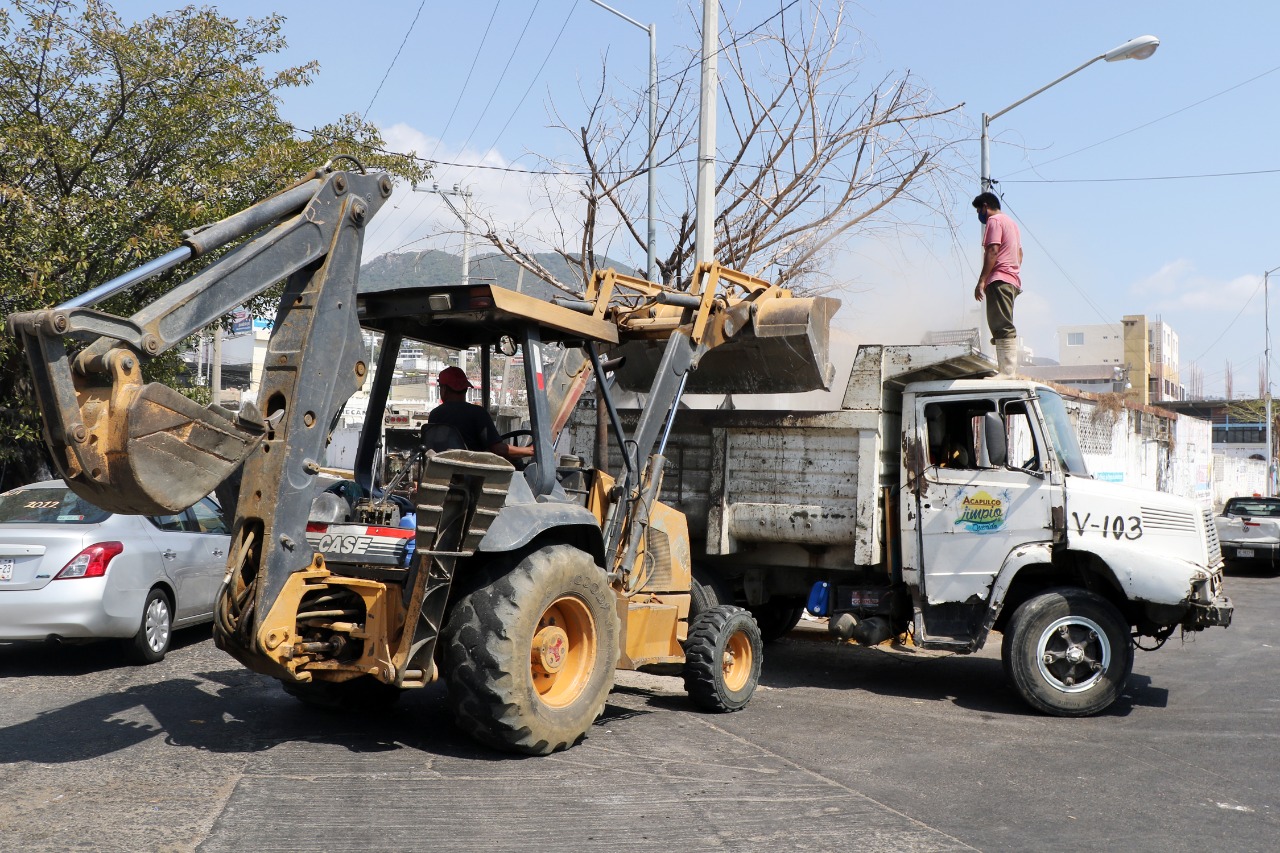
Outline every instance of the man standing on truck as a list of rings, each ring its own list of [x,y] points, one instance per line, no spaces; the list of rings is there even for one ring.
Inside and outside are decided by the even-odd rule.
[[[975,299],[980,302],[986,300],[986,314],[1001,376],[1014,376],[1017,362],[1017,340],[1013,317],[1014,301],[1021,291],[1020,268],[1023,257],[1019,229],[1010,217],[1002,213],[999,199],[994,193],[987,191],[976,196],[972,202],[980,222],[984,225],[982,266],[975,292]]]
[[[512,445],[502,440],[492,418],[483,407],[467,402],[467,391],[473,387],[463,370],[455,366],[450,366],[441,371],[437,379],[442,402],[429,414],[428,425],[445,425],[453,427],[458,433],[467,449],[475,451],[487,451],[511,460],[534,457],[534,448]]]

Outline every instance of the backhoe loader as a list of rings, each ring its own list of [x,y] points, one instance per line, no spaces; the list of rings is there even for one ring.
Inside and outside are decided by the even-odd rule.
[[[723,390],[802,391],[828,385],[827,330],[836,300],[793,297],[789,291],[711,263],[699,266],[687,291],[666,287],[600,270],[580,297],[547,302],[494,285],[359,287],[363,231],[394,190],[389,176],[325,166],[286,190],[229,218],[192,232],[170,253],[56,308],[10,315],[6,324],[26,349],[51,458],[74,492],[113,513],[173,513],[214,490],[235,513],[226,575],[216,602],[216,645],[308,703],[347,709],[384,703],[442,677],[460,728],[493,748],[548,755],[580,741],[603,709],[618,667],[682,674],[691,700],[707,710],[734,711],[749,703],[762,666],[759,631],[749,612],[729,605],[690,615],[690,549],[685,517],[659,501],[665,444],[675,410],[705,354],[719,354]],[[316,492],[331,431],[349,396],[364,386],[371,368],[362,329],[383,335],[354,473],[362,495],[376,496],[374,462],[397,353],[405,340],[458,349],[480,347],[485,404],[491,350],[522,351],[530,426],[532,460],[520,471],[502,457],[424,435],[415,466],[416,531],[400,531],[397,506],[372,496],[351,507]],[[144,382],[143,365],[283,281],[257,400],[235,412],[198,405],[167,386]],[[559,463],[554,440],[590,375],[594,375],[625,462],[618,472]],[[92,308],[117,292],[224,247],[230,249],[129,318]],[[624,435],[610,396],[611,369],[650,376],[646,407],[633,435]],[[548,376],[547,349],[557,345],[580,354],[575,375]],[[405,560],[406,537],[414,539],[413,558]]]

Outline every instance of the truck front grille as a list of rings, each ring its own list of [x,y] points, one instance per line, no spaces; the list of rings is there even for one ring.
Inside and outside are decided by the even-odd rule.
[[[1202,517],[1208,549],[1209,567],[1215,566],[1222,560],[1221,548],[1212,510],[1205,507],[1202,511]]]
[[[1196,528],[1196,520],[1192,514],[1169,509],[1142,507],[1141,512],[1142,523],[1145,528],[1172,531],[1194,532]]]

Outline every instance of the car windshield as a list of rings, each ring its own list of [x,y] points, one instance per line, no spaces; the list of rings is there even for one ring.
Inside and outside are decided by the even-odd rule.
[[[1036,393],[1048,428],[1055,453],[1064,471],[1070,475],[1088,476],[1087,469],[1074,428],[1071,422],[1062,399],[1057,393],[1043,387],[1037,389]]]
[[[84,500],[66,487],[18,488],[0,495],[0,524],[94,524],[104,522],[111,514]]]
[[[1280,518],[1280,499],[1271,499],[1256,498],[1252,499],[1233,499],[1229,501],[1223,513],[1227,515],[1259,517],[1273,517]]]

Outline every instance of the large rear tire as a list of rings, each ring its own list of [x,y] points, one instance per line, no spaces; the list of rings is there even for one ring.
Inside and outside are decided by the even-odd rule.
[[[1092,592],[1074,588],[1058,588],[1035,596],[1018,607],[1009,623],[1002,645],[1003,664],[1019,695],[1031,706],[1054,716],[1073,717],[1094,715],[1106,709],[1121,695],[1133,667],[1133,652],[1128,623],[1111,603]]]
[[[716,606],[732,603],[732,596],[725,584],[717,575],[700,565],[694,564],[691,574],[691,597],[689,618],[690,624],[702,613]]]
[[[612,686],[619,653],[619,624],[614,595],[603,572],[586,553],[567,545],[553,545],[531,552],[515,566],[456,601],[444,629],[444,656],[449,702],[458,725],[477,740],[498,749],[546,756],[579,742],[602,711]]]
[[[684,684],[690,698],[702,709],[717,712],[739,711],[748,704],[758,683],[762,664],[763,646],[759,630],[750,612],[734,605],[720,605],[701,614],[690,622],[685,648]]]

